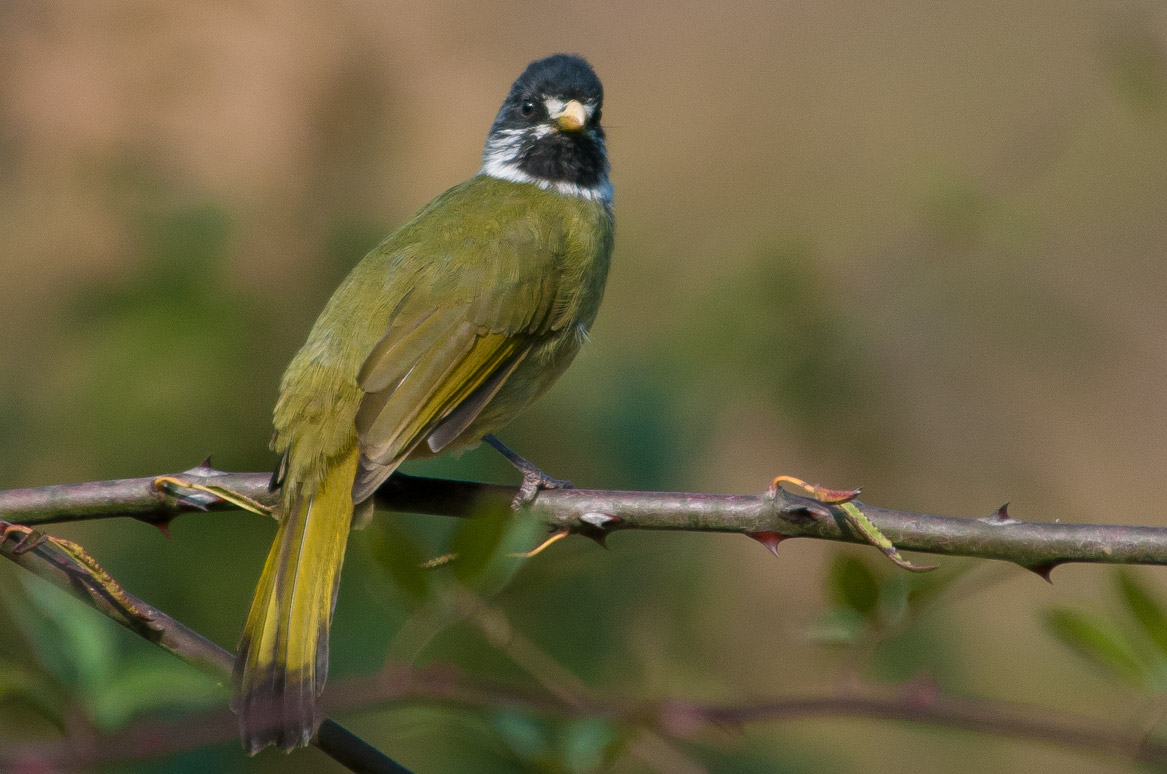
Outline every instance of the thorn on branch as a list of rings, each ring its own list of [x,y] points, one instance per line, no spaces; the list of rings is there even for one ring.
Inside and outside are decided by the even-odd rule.
[[[623,521],[622,518],[602,513],[594,512],[588,512],[579,517],[581,524],[607,531],[611,529],[617,524]]]
[[[606,542],[607,537],[607,533],[602,533],[582,532],[582,530],[579,534],[593,541],[602,549],[609,550],[609,547]]]
[[[157,529],[169,541],[172,537],[170,530],[170,525],[176,516],[173,514],[162,516],[134,516],[134,518]]]
[[[1052,585],[1052,571],[1061,563],[1057,562],[1048,563],[1030,566],[1020,565],[1024,568],[1034,573]]]
[[[579,525],[576,531],[580,534],[594,541],[602,548],[607,549],[606,540],[611,533],[624,520],[620,517],[598,512],[583,513],[579,518]]]
[[[216,470],[212,465],[211,457],[209,454],[200,464],[184,472],[191,475],[196,475],[204,477],[209,477],[213,475],[221,475],[221,472]]]
[[[996,526],[1016,524],[1024,523],[1021,520],[1014,518],[1009,514],[1008,509],[1009,504],[1007,501],[993,513],[988,516],[978,519],[978,521]]]
[[[778,547],[781,542],[787,539],[787,536],[771,531],[760,531],[745,534],[749,537],[762,544],[771,554],[778,558]]]

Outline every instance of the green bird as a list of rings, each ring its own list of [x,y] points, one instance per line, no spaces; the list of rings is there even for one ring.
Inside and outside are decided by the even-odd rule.
[[[562,485],[502,446],[493,435],[551,386],[580,350],[600,306],[613,246],[612,188],[601,120],[603,87],[589,64],[578,56],[559,54],[532,62],[512,85],[489,131],[479,174],[439,195],[361,260],[332,296],[284,374],[274,415],[273,449],[283,456],[272,485],[282,487],[278,531],[262,572],[237,653],[232,698],[245,750],[251,755],[271,744],[286,751],[308,744],[317,724],[316,699],[327,679],[329,631],[348,534],[371,515],[373,493],[405,461],[468,448],[484,440],[502,450],[523,473],[524,485],[517,502],[532,500],[540,486]]]

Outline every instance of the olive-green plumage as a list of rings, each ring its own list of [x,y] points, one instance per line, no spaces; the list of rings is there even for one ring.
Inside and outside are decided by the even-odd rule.
[[[365,485],[354,491],[358,503],[480,386],[498,390],[466,429],[431,452],[477,444],[483,435],[499,429],[552,384],[576,354],[602,298],[612,244],[613,220],[607,206],[480,174],[440,195],[363,259],[333,295],[284,375],[274,420],[278,453],[296,449],[289,457],[286,479],[301,487],[317,486],[332,463],[358,443],[367,462],[360,474]]]
[[[403,460],[471,446],[510,421],[555,381],[579,350],[601,300],[613,242],[613,219],[609,203],[565,194],[529,183],[478,175],[440,195],[365,257],[335,292],[284,375],[275,412],[275,450],[284,455],[279,531],[265,565],[240,646],[234,694],[245,746],[252,753],[271,743],[285,749],[307,743],[314,726],[314,701],[326,678],[329,623],[355,502],[360,507]]]

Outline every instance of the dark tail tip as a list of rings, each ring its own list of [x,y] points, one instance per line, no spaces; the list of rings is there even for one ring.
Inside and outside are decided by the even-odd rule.
[[[231,708],[236,713],[243,747],[248,756],[254,755],[271,745],[285,752],[309,745],[318,724],[315,703],[316,693],[314,680],[302,671],[290,672],[275,665],[249,671],[244,667],[247,650],[246,641],[241,646],[236,664]]]

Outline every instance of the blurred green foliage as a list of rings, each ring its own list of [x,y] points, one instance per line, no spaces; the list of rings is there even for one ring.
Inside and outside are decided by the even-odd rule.
[[[1151,117],[1162,117],[1167,106],[1167,46],[1162,37],[1154,32],[1155,17],[1136,13],[1132,17],[1114,22],[1104,41],[1104,51],[1108,66],[1108,72],[1121,93],[1137,107]]]
[[[1119,621],[1077,608],[1051,608],[1044,613],[1045,624],[1053,635],[1105,674],[1119,678],[1132,687],[1143,691],[1161,694],[1167,691],[1167,606],[1132,570],[1120,569],[1114,572],[1115,590],[1123,615]]]
[[[15,644],[15,660],[0,662],[0,699],[24,703],[61,732],[76,727],[79,711],[88,726],[97,731],[115,731],[144,713],[198,711],[221,705],[225,695],[216,682],[154,647],[127,654],[122,650],[109,621],[91,610],[79,610],[75,602],[31,577],[19,577],[18,582],[5,587],[5,597],[0,619]]]

